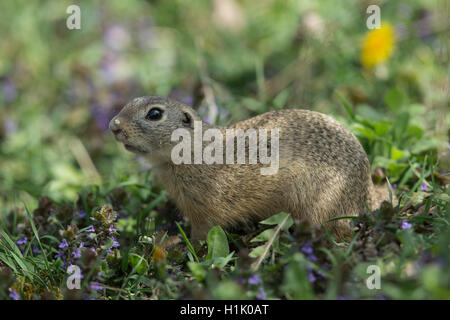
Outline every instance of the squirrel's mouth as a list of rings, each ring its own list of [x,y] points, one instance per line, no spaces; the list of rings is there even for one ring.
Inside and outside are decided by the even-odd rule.
[[[146,152],[134,146],[128,144],[124,144],[125,149],[126,149],[131,152],[138,153],[146,153]]]

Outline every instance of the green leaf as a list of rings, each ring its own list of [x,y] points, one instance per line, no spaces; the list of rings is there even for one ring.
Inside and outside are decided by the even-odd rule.
[[[286,89],[282,91],[274,98],[273,103],[273,105],[278,109],[282,109],[285,105],[289,97],[289,89]]]
[[[177,222],[175,222],[186,244],[189,250],[188,254],[190,253],[195,259],[198,263],[199,261],[198,257],[192,245],[186,235],[184,231],[181,227]]]
[[[242,101],[243,105],[249,110],[257,112],[262,112],[264,108],[264,104],[257,100],[253,98],[250,97],[246,97],[242,99]]]
[[[404,157],[408,154],[407,151],[404,151],[400,150],[394,146],[392,146],[391,151],[391,159],[396,160],[398,160]]]
[[[283,222],[283,221],[286,217],[288,214],[289,213],[282,212],[281,213],[274,215],[262,221],[260,221],[260,224],[271,225],[278,225]],[[282,230],[286,231],[287,230],[292,226],[293,222],[293,221],[292,217],[289,217],[287,221],[285,223],[282,228]]]
[[[375,132],[370,128],[363,126],[359,124],[355,124],[354,127],[355,130],[357,135],[361,135],[366,138],[371,142],[375,140],[376,136]]]
[[[214,298],[214,299],[225,300],[233,300],[244,299],[246,298],[244,294],[243,289],[235,282],[227,280],[220,282],[217,285],[212,287],[212,291]]]
[[[369,105],[365,104],[362,104],[358,106],[357,113],[358,117],[365,119],[371,122],[379,122],[383,121],[387,117],[382,113],[381,113]]]
[[[222,269],[232,260],[233,260],[234,251],[225,257],[220,257],[212,259],[213,260],[208,260],[208,264],[213,265],[214,265],[220,269]]]
[[[405,112],[402,112],[397,115],[395,119],[394,126],[394,134],[395,140],[400,144],[401,140],[405,135],[405,133],[408,127],[410,117],[409,113]]]
[[[450,203],[450,195],[449,195],[445,193],[439,193],[441,194],[436,194],[435,197],[436,200],[440,200],[447,203]]]
[[[194,276],[198,281],[202,281],[204,278],[206,274],[206,271],[202,264],[195,262],[189,261],[187,264],[190,270]]]
[[[382,137],[383,137],[390,128],[390,123],[383,122],[379,121],[381,122],[375,122],[374,125],[374,129],[377,136]]]
[[[313,299],[315,296],[310,284],[308,277],[308,273],[307,268],[308,263],[302,254],[296,253],[292,258],[292,260],[284,273],[284,279],[282,289],[284,291],[288,294],[288,296],[296,300],[301,299]]]
[[[226,257],[229,253],[229,248],[227,236],[223,230],[220,226],[214,226],[209,232],[207,238],[208,252],[206,260],[208,260],[220,257]]]
[[[387,167],[390,176],[396,177],[401,175],[400,174],[409,166],[407,164],[395,163],[390,163]]]
[[[414,154],[420,154],[426,151],[435,149],[437,148],[437,144],[436,141],[429,139],[422,139],[411,147],[410,151]]]
[[[131,253],[128,258],[129,265],[130,263],[133,269],[135,269],[136,273],[140,274],[141,275],[145,273],[148,267],[148,265],[146,261],[143,257],[138,255],[134,253]]]
[[[384,97],[385,102],[391,110],[395,110],[394,111],[399,109],[403,106],[405,101],[405,97],[402,91],[396,88],[393,88],[388,91]]]
[[[22,256],[20,250],[14,242],[9,236],[7,233],[0,229],[0,234],[5,241],[6,241],[9,246],[8,250],[14,250],[14,252],[15,252],[21,256]]]
[[[255,242],[268,241],[273,235],[275,231],[274,229],[267,229],[259,234],[250,241],[251,242]]]
[[[418,140],[419,139],[421,139],[424,133],[424,130],[420,127],[417,125],[412,125],[408,127],[405,134],[406,136],[414,138]]]
[[[249,257],[254,258],[256,258],[262,255],[264,251],[265,245],[261,245],[253,249],[252,250],[249,254]]]
[[[345,108],[351,119],[355,121],[356,117],[355,118],[355,114],[347,102],[342,96],[338,95],[339,98],[343,104]]]

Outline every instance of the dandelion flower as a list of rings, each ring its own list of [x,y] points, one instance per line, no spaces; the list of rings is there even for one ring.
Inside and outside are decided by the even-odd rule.
[[[378,64],[382,63],[387,60],[390,56],[392,52],[395,41],[395,38],[393,28],[388,24],[384,24],[378,29],[374,29],[367,33],[363,41],[362,51],[361,56],[361,61],[364,67],[368,68],[372,68]]]
[[[167,255],[164,250],[164,249],[160,248],[162,247],[155,246],[152,256],[154,262],[155,261],[156,263],[160,263],[165,261],[167,256]]]

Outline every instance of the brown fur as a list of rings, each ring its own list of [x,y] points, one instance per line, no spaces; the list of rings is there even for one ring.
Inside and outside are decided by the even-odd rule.
[[[264,165],[236,164],[186,164],[174,165],[170,158],[171,150],[176,143],[170,141],[171,133],[177,128],[186,127],[182,120],[188,118],[192,120],[200,120],[195,111],[182,103],[165,98],[148,96],[133,100],[111,121],[110,127],[115,133],[116,139],[129,146],[129,150],[145,155],[154,166],[155,172],[182,213],[191,222],[193,238],[204,238],[212,225],[227,227],[245,224],[252,220],[265,218],[283,211],[291,213],[296,218],[309,217],[314,224],[325,224],[339,239],[347,237],[351,230],[347,219],[326,223],[329,219],[345,216],[354,216],[368,208],[372,210],[378,208],[381,202],[388,199],[387,191],[374,187],[371,178],[368,158],[360,143],[352,133],[335,120],[323,114],[311,111],[294,109],[269,112],[227,127],[231,129],[265,128],[269,130],[275,128],[280,130],[279,148],[280,160],[278,173],[273,175],[261,175],[260,168]],[[164,117],[159,121],[150,121],[143,118],[154,105],[164,110]],[[203,122],[203,130],[212,127]],[[113,122],[119,118],[120,124]],[[219,128],[224,132],[225,128]]]

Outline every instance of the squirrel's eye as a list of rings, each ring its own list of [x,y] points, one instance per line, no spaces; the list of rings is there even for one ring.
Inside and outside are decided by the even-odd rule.
[[[152,108],[148,113],[145,118],[148,120],[160,120],[162,117],[163,111],[157,108]]]

